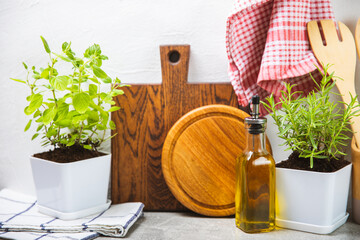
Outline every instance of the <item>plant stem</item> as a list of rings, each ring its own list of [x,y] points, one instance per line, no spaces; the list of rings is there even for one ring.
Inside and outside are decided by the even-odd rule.
[[[90,140],[95,133],[96,133],[97,129],[97,127],[94,128],[96,129],[91,130],[92,132],[93,133],[89,136]]]
[[[80,143],[81,141],[81,137],[83,130],[84,126],[84,122],[82,120],[81,125],[81,126],[79,134],[78,142]]]
[[[79,68],[79,75],[78,79],[79,83],[78,82],[79,92],[81,92],[81,78],[82,72]]]
[[[53,88],[52,92],[54,100],[54,102],[57,109],[58,106],[57,101],[55,93],[55,91]]]
[[[106,130],[103,130],[103,134],[99,145],[100,145],[104,142]]]
[[[51,65],[49,73],[49,80],[53,77],[54,65],[57,59],[56,57],[54,61],[53,58],[52,60],[51,53],[49,53],[49,57],[50,59]],[[58,107],[57,103],[57,99],[55,93],[55,89],[52,89],[52,92],[56,108]]]

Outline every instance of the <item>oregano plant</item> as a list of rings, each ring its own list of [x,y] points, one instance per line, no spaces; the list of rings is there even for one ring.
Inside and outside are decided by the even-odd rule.
[[[328,159],[333,158],[337,159],[341,155],[345,155],[342,149],[346,145],[346,141],[350,138],[346,133],[352,131],[349,127],[352,117],[358,114],[360,108],[356,103],[356,96],[351,96],[351,102],[348,104],[340,102],[346,106],[343,109],[338,106],[338,103],[332,101],[329,97],[333,94],[332,90],[338,80],[342,80],[334,77],[334,73],[328,74],[328,65],[323,70],[321,82],[319,83],[313,78],[316,88],[305,97],[299,92],[293,91],[294,85],[287,83],[285,91],[281,91],[280,101],[276,104],[273,95],[266,98],[266,102],[262,102],[264,107],[269,111],[278,128],[278,136],[285,141],[284,144],[288,146],[287,150],[299,153],[299,157],[310,159],[310,168],[313,168],[314,159]]]
[[[110,113],[118,110],[121,108],[115,105],[114,97],[124,94],[122,87],[127,86],[122,84],[118,78],[112,78],[102,70],[102,62],[109,58],[102,54],[100,46],[96,43],[86,49],[82,57],[77,57],[71,48],[71,42],[63,42],[61,53],[52,52],[46,40],[41,35],[41,39],[46,52],[49,56],[49,61],[46,66],[37,69],[35,66],[29,68],[24,62],[23,65],[28,73],[25,80],[11,78],[13,80],[21,83],[27,86],[30,90],[30,94],[26,99],[28,103],[24,110],[25,114],[31,116],[25,128],[26,132],[33,124],[37,124],[36,133],[32,136],[32,140],[41,135],[43,146],[51,145],[55,148],[66,148],[75,145],[79,145],[87,149],[96,151],[101,144],[113,136],[106,137],[106,131],[115,129],[115,124],[110,118]],[[56,69],[58,62],[64,62],[70,66],[72,70],[67,73],[61,73]]]

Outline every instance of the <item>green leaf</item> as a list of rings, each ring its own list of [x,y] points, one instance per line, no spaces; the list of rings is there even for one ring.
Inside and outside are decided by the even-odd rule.
[[[35,121],[35,122],[40,123],[44,122],[43,121],[43,117],[42,116],[40,117],[36,120]]]
[[[30,103],[28,107],[26,109],[25,107],[25,112],[28,116],[29,115],[33,113],[42,105],[43,101],[43,96],[40,94],[32,94],[30,98]]]
[[[62,91],[66,90],[67,87],[70,81],[70,77],[66,76],[58,76],[54,78],[50,83],[56,90]]]
[[[71,112],[70,110],[66,118],[69,119],[73,118],[75,116],[80,114],[75,110],[71,110]]]
[[[89,92],[90,96],[96,96],[97,94],[97,89],[98,89],[97,85],[93,84],[90,84],[89,87]]]
[[[50,53],[51,52],[49,46],[47,42],[44,38],[43,36],[40,36],[43,43],[45,49],[47,53]]]
[[[43,141],[41,146],[44,147],[50,144],[50,141]]]
[[[60,55],[56,53],[52,52],[52,54],[53,54],[59,58],[67,62],[71,62],[71,59],[67,57]]]
[[[99,56],[101,54],[101,50],[99,45],[98,44],[94,44],[87,49],[86,50],[84,56],[88,58],[92,55],[97,56]]]
[[[111,93],[109,94],[107,94],[103,92],[100,94],[100,98],[106,103],[111,105],[115,105],[116,104],[113,100],[112,95],[111,97]]]
[[[21,79],[10,78],[11,80],[22,83],[26,84],[26,81],[20,80]]]
[[[43,122],[46,126],[47,125],[55,118],[57,111],[58,110],[54,107],[50,108],[49,108],[44,111],[43,118]]]
[[[58,105],[56,121],[58,121],[66,118],[68,114],[69,110],[69,104],[68,104],[64,102],[63,102],[59,104]]]
[[[95,83],[99,84],[100,82],[96,79],[98,78],[92,77],[94,78],[88,78]]]
[[[66,43],[65,41],[62,45],[62,51],[65,51],[68,45],[67,41]]]
[[[111,120],[109,123],[109,125],[111,130],[115,130],[116,129],[116,125],[114,121]]]
[[[120,95],[123,95],[124,93],[124,91],[123,90],[115,89],[114,89],[111,95],[112,97]]]
[[[107,96],[108,98],[108,94],[107,94],[103,92],[100,93],[100,97],[103,101]],[[110,97],[111,97],[111,96],[110,95]]]
[[[95,59],[95,65],[99,67],[103,66],[102,65],[102,60],[100,59]]]
[[[99,78],[104,79],[106,79],[108,76],[102,69],[95,65],[92,66],[92,67],[94,75]]]
[[[103,79],[103,82],[107,84],[112,83],[112,79],[109,77],[107,77]]]
[[[46,133],[46,137],[49,138],[57,135],[57,130],[53,128],[49,129],[50,130]]]
[[[67,51],[66,54],[67,55],[69,59],[74,60],[75,60],[74,53],[70,51]]]
[[[108,60],[108,57],[104,55],[100,55],[100,59],[104,60]]]
[[[103,120],[103,124],[107,125],[106,124],[109,118],[109,113],[105,111],[100,111],[100,115]]]
[[[89,95],[86,93],[82,92],[74,95],[73,100],[73,105],[76,111],[80,113],[80,114],[85,113],[88,108],[90,104],[91,99]]]
[[[25,128],[24,131],[25,132],[30,128],[32,121],[32,119],[30,119]]]
[[[39,133],[35,133],[32,137],[31,140],[33,140],[39,136]]]
[[[116,111],[120,109],[120,107],[116,106],[111,107],[108,111],[108,112],[112,112]]]
[[[108,128],[106,126],[102,124],[99,124],[96,126],[98,130],[103,131],[101,130],[105,130]]]
[[[87,111],[88,117],[88,121],[93,122],[98,122],[99,120],[99,116],[97,111]]]
[[[23,65],[26,70],[28,70],[28,66],[23,62],[22,63]]]
[[[40,124],[36,130],[36,132],[38,132],[45,126],[42,124]]]
[[[34,113],[33,118],[36,118],[41,115],[41,112],[38,110]]]
[[[44,102],[44,103],[48,108],[52,108],[55,107],[55,103],[53,102]]]
[[[47,68],[48,69],[44,69],[40,75],[40,78],[47,79],[49,79],[50,70]]]
[[[90,150],[92,150],[92,146],[90,145],[83,145],[84,148]]]
[[[81,122],[86,120],[88,117],[88,115],[87,114],[83,114],[81,115],[80,115],[73,117],[72,122],[72,124],[77,124]]]
[[[72,123],[72,120],[68,119],[64,119],[62,120],[57,121],[54,123],[58,126],[63,127],[70,127]]]

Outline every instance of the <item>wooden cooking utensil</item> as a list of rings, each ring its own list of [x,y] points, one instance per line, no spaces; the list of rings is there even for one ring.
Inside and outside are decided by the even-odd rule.
[[[244,124],[244,118],[250,115],[234,107],[222,105],[208,105],[191,111],[178,120],[170,130],[164,143],[162,154],[162,168],[166,182],[174,196],[185,206],[198,213],[209,216],[226,216],[235,214],[235,170],[236,158],[244,149],[246,144]],[[271,151],[270,144],[267,140],[267,146],[270,153]]]
[[[360,18],[359,18],[356,25],[355,32],[355,42],[358,56],[360,59]]]
[[[353,200],[352,203],[353,217],[354,221],[360,224],[360,147],[359,149],[360,143],[359,145],[358,141],[356,145],[353,138],[351,146],[352,152],[353,173],[352,174],[352,196]],[[359,57],[360,59],[360,18],[359,18],[356,26],[355,33],[355,40],[357,51]]]
[[[339,21],[338,24],[341,40],[339,38],[335,23],[331,20],[320,20],[322,30],[325,40],[325,45],[324,45],[318,25],[318,21],[310,21],[307,25],[308,34],[311,47],[317,60],[324,66],[330,63],[329,72],[334,72],[334,75],[343,78],[336,81],[336,84],[344,102],[349,104],[351,100],[350,94],[356,97],[355,86],[355,77],[356,55],[356,50],[353,35],[346,25]],[[360,116],[358,116],[353,118],[353,122],[351,126],[354,133],[355,140],[358,146],[360,146]],[[358,103],[356,100],[356,106]]]

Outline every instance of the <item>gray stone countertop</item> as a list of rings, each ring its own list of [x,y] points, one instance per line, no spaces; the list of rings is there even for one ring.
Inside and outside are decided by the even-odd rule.
[[[140,218],[130,229],[126,236],[127,239],[138,240],[213,240],[238,240],[255,239],[294,240],[292,239],[309,240],[335,239],[337,240],[360,239],[360,226],[352,222],[351,218],[342,226],[329,235],[321,235],[279,228],[269,233],[247,234],[243,232],[235,226],[235,221],[234,217],[216,218],[200,216],[194,213],[156,212],[144,212],[144,216]],[[119,238],[99,237],[98,240],[114,240]]]

